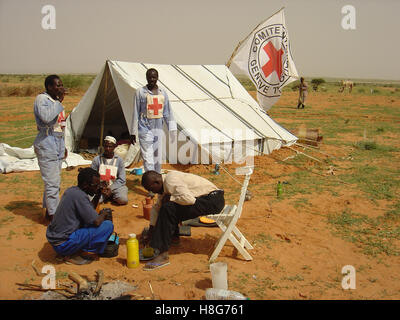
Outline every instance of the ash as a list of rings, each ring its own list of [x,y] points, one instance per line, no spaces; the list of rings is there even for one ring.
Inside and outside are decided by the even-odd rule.
[[[96,287],[96,282],[88,282],[89,292],[81,292],[70,298],[68,298],[61,294],[54,291],[48,291],[43,294],[38,300],[106,300],[123,299],[126,292],[132,291],[137,289],[137,287],[125,282],[117,280],[117,281],[110,282],[103,284],[99,293],[97,294],[92,294]]]

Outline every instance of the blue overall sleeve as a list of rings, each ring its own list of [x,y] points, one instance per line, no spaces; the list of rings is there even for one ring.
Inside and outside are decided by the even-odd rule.
[[[165,92],[164,97],[164,109],[163,114],[164,120],[165,120],[169,131],[176,131],[177,129],[177,125],[172,111],[170,107],[170,104],[169,99],[167,94]]]
[[[60,113],[65,109],[59,101],[55,101],[53,102],[43,95],[39,95],[37,98],[35,106],[35,112],[37,116],[43,123],[47,124],[53,121],[57,118]]]

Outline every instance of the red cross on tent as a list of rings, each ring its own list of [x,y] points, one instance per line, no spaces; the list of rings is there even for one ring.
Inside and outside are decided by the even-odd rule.
[[[277,74],[279,79],[281,78],[282,70],[282,63],[281,59],[284,52],[282,48],[280,50],[276,50],[274,46],[271,41],[266,44],[263,48],[270,60],[262,67],[263,74],[264,72],[265,77],[268,77],[275,70]]]
[[[151,111],[152,109],[154,113],[154,115],[158,115],[158,112],[161,108],[162,110],[163,105],[158,103],[158,98],[155,97],[153,100],[153,104],[149,104],[148,107]]]
[[[109,169],[105,169],[105,175],[100,175],[100,179],[103,181],[105,181],[109,182],[111,180],[115,179],[115,177],[111,175],[111,170]]]

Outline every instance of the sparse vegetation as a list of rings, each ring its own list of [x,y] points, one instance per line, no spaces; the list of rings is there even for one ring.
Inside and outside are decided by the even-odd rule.
[[[320,78],[315,78],[311,80],[312,87],[314,91],[318,91],[318,87],[322,84],[326,82],[324,79]]]
[[[275,121],[290,130],[302,127],[319,129],[324,138],[319,148],[295,148],[322,161],[318,162],[285,147],[265,157],[256,157],[256,168],[249,185],[252,195],[251,201],[246,201],[238,226],[255,249],[251,251],[254,261],[244,262],[228,240],[221,254],[221,260],[228,262],[229,288],[255,299],[372,299],[398,298],[398,268],[396,262],[400,253],[400,169],[398,160],[400,152],[400,85],[385,83],[357,81],[352,93],[338,93],[338,79],[325,79],[316,92],[309,90],[309,103],[303,111],[296,110],[298,81],[285,87],[281,99],[268,113]],[[29,263],[32,256],[47,259],[52,263],[51,247],[44,243],[45,226],[37,223],[42,212],[41,203],[43,184],[39,172],[0,174],[0,186],[3,196],[0,200],[0,236],[3,250],[13,249],[21,264],[16,268],[14,262],[0,271],[14,272],[30,279],[32,272]],[[183,298],[199,298],[211,281],[207,256],[217,238],[210,230],[193,230],[192,237],[184,237],[181,248],[175,248],[170,258],[172,274],[167,277],[162,273],[153,279],[155,292],[167,291],[168,286],[185,292]],[[45,75],[0,75],[0,90],[11,90],[0,98],[0,111],[2,115],[0,130],[0,141],[19,147],[30,147],[36,135],[36,129],[32,111],[34,93],[25,97],[28,86],[42,90]],[[143,197],[139,178],[128,175],[130,195],[139,209],[117,207],[115,217],[117,232],[121,232],[121,240],[129,232],[140,232],[142,221],[140,203]],[[213,165],[203,166],[178,166],[174,169],[200,174],[225,189],[226,203],[231,204],[237,202],[241,187],[222,170],[220,175],[213,175]],[[108,277],[124,277],[148,291],[147,279],[140,272],[133,274],[124,270],[119,274],[110,273],[123,267],[124,255],[117,259],[97,262],[107,273]],[[66,95],[65,104],[68,113],[79,103],[91,76],[86,77],[72,75],[63,79],[72,94]],[[363,290],[345,291],[341,288],[340,263],[355,264]],[[69,172],[62,170],[61,194],[67,187],[76,184],[77,169]],[[283,185],[283,196],[278,199],[276,195],[277,180],[289,182]],[[57,266],[57,279],[68,279],[68,273]],[[248,90],[255,90],[248,78],[244,84]],[[22,88],[20,93],[8,96],[14,88]],[[226,169],[234,176],[235,164]],[[17,241],[30,244],[15,248]],[[190,251],[195,243],[202,244],[194,251]],[[178,274],[185,274],[186,278],[182,281]],[[190,259],[197,259],[195,267]],[[11,286],[14,294],[21,294]],[[187,270],[193,273],[187,278]]]

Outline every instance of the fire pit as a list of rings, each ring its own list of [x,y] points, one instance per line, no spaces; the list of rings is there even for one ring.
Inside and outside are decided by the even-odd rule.
[[[126,293],[137,289],[138,287],[125,282],[117,280],[107,283],[103,285],[98,293],[94,293],[96,288],[97,284],[96,282],[88,282],[88,290],[82,291],[68,298],[64,295],[59,293],[56,291],[48,291],[41,295],[41,297],[37,300],[106,300],[123,299]],[[130,300],[131,298],[126,297]]]

